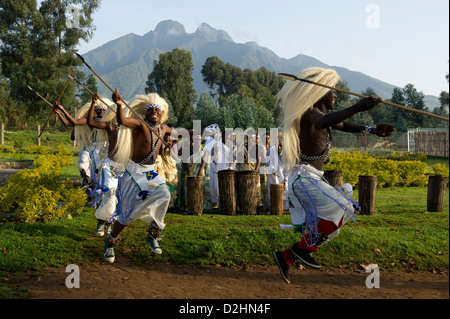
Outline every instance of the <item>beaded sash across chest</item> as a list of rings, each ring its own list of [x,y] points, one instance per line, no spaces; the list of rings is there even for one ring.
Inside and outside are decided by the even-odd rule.
[[[144,166],[146,162],[151,158],[153,159],[153,164],[154,162],[155,164],[157,155],[156,154],[156,150],[157,150],[160,143],[160,140],[153,131],[155,131],[159,134],[160,134],[161,128],[161,124],[155,125],[151,123],[145,119],[145,121],[152,129],[151,131],[150,129],[152,141],[152,147],[151,151],[147,157],[139,163]]]

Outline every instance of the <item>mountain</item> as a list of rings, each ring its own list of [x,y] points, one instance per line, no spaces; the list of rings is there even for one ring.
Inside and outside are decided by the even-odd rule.
[[[383,99],[390,99],[395,86],[371,77],[359,72],[336,66],[329,66],[312,57],[300,54],[290,59],[279,58],[272,50],[259,46],[256,42],[237,43],[224,31],[215,29],[206,23],[202,23],[194,33],[187,33],[183,25],[173,20],[167,20],[159,23],[155,29],[141,36],[132,33],[121,37],[82,55],[87,63],[109,83],[113,88],[117,87],[125,98],[131,100],[136,94],[144,94],[148,75],[153,70],[153,61],[158,60],[160,54],[170,51],[176,47],[185,49],[191,52],[194,64],[193,79],[198,96],[208,88],[203,82],[200,70],[207,58],[211,56],[216,56],[225,63],[230,63],[243,69],[248,68],[254,70],[264,67],[271,71],[295,74],[305,68],[315,66],[335,69],[343,80],[347,81],[351,91],[359,93],[370,87]],[[432,96],[426,96],[425,103],[432,110],[435,106],[439,106],[439,98]],[[98,88],[102,96],[110,96],[111,92],[100,82]],[[87,75],[91,72],[84,66],[83,70]]]

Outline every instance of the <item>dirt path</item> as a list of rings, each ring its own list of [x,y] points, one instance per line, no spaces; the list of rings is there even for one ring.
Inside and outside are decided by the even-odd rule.
[[[304,268],[290,268],[292,284],[288,285],[281,279],[277,266],[260,266],[241,269],[226,269],[219,267],[200,268],[191,266],[173,265],[169,263],[154,263],[144,266],[133,265],[125,260],[118,259],[112,266],[102,263],[86,267],[80,267],[80,288],[67,289],[66,280],[70,273],[65,273],[65,268],[51,269],[44,273],[38,274],[30,272],[21,278],[21,285],[29,288],[33,299],[449,299],[449,270],[439,273],[423,272],[418,271],[380,272],[380,288],[366,288],[366,279],[369,274],[364,271],[354,271],[343,269],[326,268],[319,270],[312,270]]]

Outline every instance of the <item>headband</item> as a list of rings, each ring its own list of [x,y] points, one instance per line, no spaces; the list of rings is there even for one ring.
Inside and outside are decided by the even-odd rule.
[[[95,107],[95,110],[107,110],[107,107],[102,105],[103,106],[99,105]]]
[[[151,104],[146,107],[146,111],[148,111],[148,109],[153,108],[157,108],[162,111],[162,107],[160,105],[156,104]]]

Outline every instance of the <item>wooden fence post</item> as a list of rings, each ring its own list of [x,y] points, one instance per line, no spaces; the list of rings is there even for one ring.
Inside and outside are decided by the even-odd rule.
[[[41,145],[40,134],[40,125],[38,125],[37,128],[37,137],[38,135],[37,141],[37,145],[39,146]]]
[[[434,212],[442,212],[443,210],[445,198],[447,184],[448,180],[447,177],[439,175],[430,175],[428,183],[427,204],[427,211]]]
[[[375,213],[376,194],[377,182],[378,184],[377,176],[365,176],[361,175],[358,179],[358,183],[359,205],[361,206],[361,210],[360,214],[367,215],[371,215]]]
[[[76,134],[74,134],[75,126],[72,131],[73,135],[73,146],[76,147],[77,145],[77,141]],[[77,108],[75,108],[75,112],[74,113],[75,117],[74,117],[76,120],[77,116],[77,112],[78,114]]]

